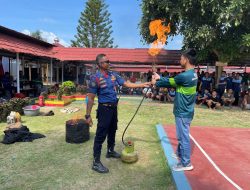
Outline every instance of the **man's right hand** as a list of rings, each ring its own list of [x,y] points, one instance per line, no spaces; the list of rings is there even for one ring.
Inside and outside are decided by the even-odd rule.
[[[86,123],[89,124],[90,127],[92,127],[93,123],[91,116],[87,119],[86,118]]]

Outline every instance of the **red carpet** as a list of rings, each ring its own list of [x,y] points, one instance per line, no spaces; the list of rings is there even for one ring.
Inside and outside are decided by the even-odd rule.
[[[228,128],[200,127],[191,127],[191,134],[194,138],[210,157],[221,170],[234,182],[239,186],[245,190],[250,190],[250,129]],[[194,143],[195,142],[191,141],[192,149],[191,161],[195,168],[193,171],[185,172],[185,173],[193,190],[227,190],[236,189],[233,185],[228,182],[212,165]],[[176,150],[177,142],[175,132],[175,126],[164,126],[165,131],[169,138],[174,150]]]

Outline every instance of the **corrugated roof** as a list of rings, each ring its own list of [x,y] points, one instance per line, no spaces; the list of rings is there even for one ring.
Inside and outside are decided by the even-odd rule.
[[[46,46],[41,44],[32,42],[28,40],[22,39],[17,38],[10,35],[7,35],[0,32],[0,49],[1,49],[16,53],[21,53],[30,54],[35,56],[48,57],[54,57],[54,54],[52,50],[52,44],[50,47],[46,45]]]
[[[136,63],[140,64],[145,63],[149,63],[151,64],[153,62],[157,63],[174,64],[179,63],[181,52],[178,50],[162,50],[160,54],[154,58],[148,54],[148,49],[133,49],[111,48],[78,48],[74,47],[66,48],[58,47],[54,47],[53,50],[55,53],[56,58],[63,61],[74,61],[83,60],[87,62],[91,62],[95,61],[97,55],[101,53],[103,53],[107,55],[112,62],[125,63]]]

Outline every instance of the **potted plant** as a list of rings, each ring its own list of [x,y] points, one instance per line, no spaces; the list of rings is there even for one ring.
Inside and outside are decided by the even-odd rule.
[[[73,97],[71,95],[76,92],[76,87],[74,83],[75,82],[70,81],[67,81],[63,82],[60,88],[61,90],[62,88],[63,94],[62,98],[64,98],[62,99],[68,98],[72,99]]]
[[[49,94],[48,98],[53,99],[55,99],[58,91],[59,90],[59,86],[60,85],[56,84],[52,86],[48,89],[48,94]]]

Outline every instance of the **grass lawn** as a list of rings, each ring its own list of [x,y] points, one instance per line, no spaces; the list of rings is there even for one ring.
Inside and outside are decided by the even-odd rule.
[[[104,189],[153,189],[157,190],[166,189],[175,189],[171,179],[170,170],[166,165],[166,161],[157,135],[155,126],[157,123],[174,124],[174,118],[172,112],[173,106],[170,104],[163,104],[149,100],[145,100],[142,106],[127,132],[126,136],[135,142],[135,148],[139,154],[139,159],[137,163],[131,164],[122,163],[120,160],[108,159],[105,158],[106,148],[106,143],[104,143],[102,155],[102,161],[110,170],[109,174],[99,174],[91,170],[92,160],[92,150],[96,121],[91,129],[91,138],[88,142],[81,144],[69,144],[65,142],[65,121],[73,117],[77,114],[65,114],[60,112],[60,108],[52,108],[56,116],[44,117],[46,116],[28,117],[22,116],[23,124],[28,126],[31,132],[38,132],[46,135],[46,138],[36,140],[31,143],[17,143],[10,145],[6,145],[0,144],[0,189],[87,189],[95,189],[99,190]],[[196,108],[196,113],[192,125],[226,127],[250,127],[249,111],[242,112],[240,109],[217,111],[212,111],[205,108]],[[131,97],[122,97],[120,101],[119,110],[119,128],[117,132],[117,144],[116,149],[120,152],[123,148],[121,137],[124,129],[134,113],[141,98],[142,97],[129,98]],[[79,114],[83,117],[85,110],[85,105],[73,102],[69,107],[75,106],[81,107]],[[0,123],[0,140],[3,136],[3,131],[5,127],[6,123]],[[96,104],[92,112],[93,119],[95,116]]]

